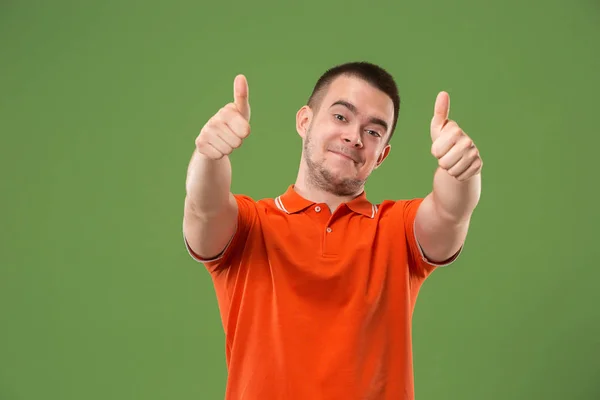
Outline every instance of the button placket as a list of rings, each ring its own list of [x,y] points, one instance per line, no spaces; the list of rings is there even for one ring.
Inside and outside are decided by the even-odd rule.
[[[341,216],[336,214],[336,211],[330,215],[328,215],[328,219],[324,225],[324,230],[322,234],[323,246],[323,256],[336,256],[339,250],[339,244],[335,244],[342,239],[338,236],[343,236],[343,231],[334,231],[333,225],[339,223],[337,222]]]

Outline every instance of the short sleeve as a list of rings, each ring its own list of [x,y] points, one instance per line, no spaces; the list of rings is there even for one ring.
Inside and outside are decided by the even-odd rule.
[[[184,243],[189,254],[194,260],[204,264],[207,269],[211,272],[228,267],[231,263],[232,258],[234,254],[242,251],[249,233],[251,226],[255,222],[257,214],[256,203],[252,198],[244,195],[234,195],[238,206],[238,213],[235,232],[222,252],[216,257],[209,259],[203,259],[191,249],[184,233]]]
[[[442,262],[433,262],[426,257],[416,237],[415,228],[416,215],[419,208],[424,199],[422,197],[417,199],[408,200],[403,202],[404,224],[404,228],[406,235],[407,244],[410,252],[411,267],[414,268],[412,272],[420,276],[424,277],[428,275],[437,267],[447,266],[453,263],[458,257],[462,251],[462,247],[449,259]]]

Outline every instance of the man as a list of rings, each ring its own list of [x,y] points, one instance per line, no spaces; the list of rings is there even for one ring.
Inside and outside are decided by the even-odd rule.
[[[472,213],[480,198],[482,161],[472,141],[454,121],[448,119],[449,95],[441,91],[435,102],[430,129],[433,155],[439,166],[433,177],[433,191],[424,198],[370,204],[363,189],[368,176],[391,154],[389,142],[396,125],[400,101],[394,79],[381,67],[361,61],[333,67],[320,78],[306,106],[297,111],[296,128],[304,143],[297,180],[278,197],[258,201],[230,191],[232,169],[228,157],[250,133],[250,112],[248,84],[243,74],[234,80],[234,102],[226,105],[209,120],[199,133],[187,177],[183,233],[188,252],[205,265],[213,280],[226,336],[226,357],[228,368],[226,399],[377,400],[414,398],[411,340],[411,319],[419,288],[434,268],[452,263],[462,251]]]

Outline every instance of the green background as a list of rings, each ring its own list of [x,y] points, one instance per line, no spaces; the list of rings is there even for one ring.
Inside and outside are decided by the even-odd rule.
[[[186,168],[199,130],[209,117],[231,99],[234,75],[246,73],[250,87],[253,134],[233,156],[233,191],[259,198],[277,196],[296,178],[301,142],[295,130],[295,112],[304,104],[316,79],[325,69],[345,61],[368,60],[386,67],[397,78],[403,103],[390,157],[368,182],[367,192],[372,201],[423,196],[430,190],[435,166],[428,129],[436,93],[446,89],[451,95],[451,115],[476,142],[484,159],[483,192],[462,257],[450,268],[436,271],[423,286],[414,317],[415,384],[418,399],[600,399],[600,317],[597,179],[598,172],[600,69],[600,6],[595,1],[416,1],[367,3],[362,1],[133,2],[111,1],[0,2],[0,172],[1,176],[0,243],[0,400],[223,399],[226,378],[224,337],[209,274],[185,252],[181,233]]]

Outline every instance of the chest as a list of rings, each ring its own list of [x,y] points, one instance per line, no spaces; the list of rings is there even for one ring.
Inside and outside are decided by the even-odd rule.
[[[327,259],[342,261],[358,261],[357,257],[362,258],[369,258],[372,254],[385,252],[390,244],[390,231],[388,227],[379,224],[377,219],[367,218],[357,214],[330,214],[324,211],[319,213],[298,214],[284,217],[280,215],[271,216],[262,220],[259,228],[262,239],[269,254],[295,259],[299,257],[316,262],[323,261]]]
[[[278,291],[279,295],[289,297],[291,302],[314,303],[322,307],[333,304],[337,308],[350,304],[361,305],[375,304],[391,292],[402,293],[408,284],[408,275],[406,243],[402,230],[378,220],[355,214],[336,216],[314,213],[289,217],[279,220],[277,216],[261,221],[260,229],[254,232],[255,239],[261,242],[267,264],[248,273],[255,274],[254,283],[263,282],[268,290]]]

